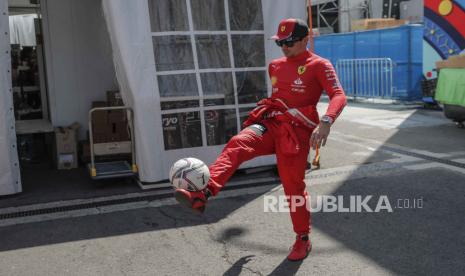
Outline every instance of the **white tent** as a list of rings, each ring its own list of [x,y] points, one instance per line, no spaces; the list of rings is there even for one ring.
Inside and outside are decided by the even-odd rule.
[[[103,0],[104,11],[112,43],[114,61],[118,79],[125,103],[131,106],[135,112],[135,121],[137,153],[141,180],[149,182],[167,178],[169,167],[176,159],[188,156],[195,156],[208,163],[212,162],[222,148],[224,143],[217,146],[209,134],[209,128],[215,130],[215,126],[209,125],[207,117],[211,114],[232,118],[233,130],[240,130],[241,108],[249,109],[255,105],[254,99],[241,101],[240,95],[243,82],[248,81],[240,78],[245,74],[254,74],[258,71],[261,76],[266,76],[266,64],[271,60],[281,55],[280,50],[268,38],[274,34],[281,19],[289,17],[306,18],[305,1],[253,0],[231,1],[205,0],[196,2],[181,0],[171,1],[153,0]],[[200,115],[200,132],[193,132],[200,137],[198,141],[178,141],[178,144],[168,145],[170,122],[184,119],[176,109],[170,110],[169,101],[195,100],[203,99],[203,103],[184,110]],[[210,91],[222,90],[222,85],[226,86],[231,72],[235,93],[227,103],[227,92],[211,95]],[[249,162],[247,166],[264,165],[275,161],[268,157]],[[209,106],[206,102],[216,97],[222,98],[225,102],[220,106]],[[270,93],[269,82],[264,78],[265,90]],[[181,131],[175,134],[190,135]],[[219,81],[220,85],[214,85]]]
[[[13,107],[11,75],[10,39],[9,34],[8,7],[7,1],[0,1],[0,66],[1,70],[0,75],[0,159],[0,195],[14,194],[22,191],[18,158],[16,147],[15,122]]]
[[[272,59],[281,56],[280,49],[268,38],[274,34],[281,19],[289,17],[306,18],[306,0],[197,0],[101,0],[107,29],[110,34],[113,61],[119,85],[125,104],[132,107],[135,112],[136,151],[140,181],[153,182],[166,179],[170,165],[180,157],[195,156],[209,163],[217,156],[230,136],[240,130],[241,121],[247,112],[254,106],[257,98],[270,95],[270,83],[266,73],[267,65]],[[86,9],[96,6],[96,1],[44,0],[41,4],[43,19],[46,58],[52,58],[47,64],[51,121],[54,126],[70,124],[75,117],[81,122],[86,122],[89,105],[98,96],[94,92],[112,84],[111,71],[103,74],[95,72],[108,71],[107,45],[102,33],[101,18],[96,8],[91,11],[94,20],[87,20]],[[15,145],[16,139],[12,106],[10,71],[2,69],[0,88],[0,157],[0,195],[21,192],[20,175]],[[10,68],[9,43],[9,34],[0,39],[1,53],[1,68]],[[1,1],[0,26],[3,34],[8,33],[7,1]],[[266,165],[274,162],[274,158],[267,157],[248,162],[246,166]],[[91,48],[93,43],[98,46],[97,51]],[[72,13],[72,22],[65,14]],[[77,71],[71,66],[78,66]]]

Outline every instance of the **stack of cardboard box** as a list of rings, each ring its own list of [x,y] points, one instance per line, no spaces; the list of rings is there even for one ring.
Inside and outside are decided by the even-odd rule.
[[[111,90],[113,91],[107,91],[106,93],[106,97],[108,106],[124,106],[124,105],[120,92],[116,90]]]
[[[130,139],[126,110],[97,110],[92,113],[92,125],[93,139],[94,143],[105,143],[123,141],[129,141]],[[120,94],[116,91],[107,91],[107,101],[105,102],[100,101],[92,103],[92,108],[110,106],[122,106],[123,104]]]
[[[92,126],[93,144],[100,144],[113,143],[108,145],[113,147],[117,146],[118,142],[130,141],[130,131],[128,125],[127,111],[122,109],[120,110],[97,110],[92,113]],[[106,101],[96,101],[92,102],[92,108],[101,107],[107,107],[122,106],[124,105],[120,94],[118,91],[107,91],[106,96],[107,96]],[[90,150],[89,141],[83,141],[80,146],[81,152],[81,162],[86,163],[90,161]],[[107,159],[111,159],[111,157],[107,157]]]
[[[366,19],[356,20],[352,21],[351,26],[351,30],[353,31],[370,30],[387,28],[400,26],[406,24],[406,20],[401,19],[387,18],[369,18],[371,19]]]
[[[465,68],[465,55],[454,55],[452,56],[448,56],[450,57],[446,60],[438,61],[436,63],[436,67],[439,71],[439,69],[448,68]]]

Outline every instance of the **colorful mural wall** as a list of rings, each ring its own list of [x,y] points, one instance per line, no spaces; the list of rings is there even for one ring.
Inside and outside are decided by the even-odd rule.
[[[456,55],[465,49],[465,0],[424,0],[424,20],[423,55],[423,73],[426,79],[437,78],[437,73],[433,70],[435,67],[435,61],[446,59],[451,55]]]

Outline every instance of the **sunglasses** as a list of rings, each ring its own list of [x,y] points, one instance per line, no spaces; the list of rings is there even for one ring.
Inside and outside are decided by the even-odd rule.
[[[289,48],[294,46],[295,43],[302,40],[303,39],[295,39],[297,40],[293,40],[287,41],[283,40],[281,41],[275,40],[275,43],[278,45],[276,46],[283,47],[284,45],[287,46]]]

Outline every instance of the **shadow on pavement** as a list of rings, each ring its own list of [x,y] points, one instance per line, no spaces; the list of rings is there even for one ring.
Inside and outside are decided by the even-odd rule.
[[[312,217],[314,227],[342,243],[346,248],[360,253],[374,261],[379,265],[399,274],[409,274],[426,275],[432,272],[443,275],[461,274],[465,269],[465,250],[465,224],[463,220],[463,210],[465,210],[465,187],[462,175],[439,169],[428,170],[428,176],[424,172],[406,173],[402,175],[379,177],[375,179],[369,179],[348,181],[332,194],[336,196],[343,196],[345,200],[344,206],[349,206],[349,198],[354,195],[373,196],[368,205],[374,210],[381,196],[387,196],[392,205],[393,213],[382,211],[378,213],[370,213],[366,212],[358,213],[314,213]],[[413,199],[423,199],[423,208],[413,208]],[[404,199],[409,200],[410,208],[403,208],[405,203]]]
[[[223,275],[226,276],[237,276],[241,274],[244,268],[244,265],[251,261],[255,255],[250,255],[242,257],[231,266],[231,268],[226,271]]]
[[[97,187],[96,183],[91,180],[87,169],[83,168],[67,170],[57,170],[41,164],[36,166],[22,167],[21,172],[22,184],[23,192],[18,194],[3,196],[0,197],[0,208],[14,207],[35,204],[78,199],[86,199],[116,195],[122,195],[130,193],[136,193],[141,191],[137,183],[130,179],[113,179],[97,182],[103,186]]]
[[[268,275],[273,276],[282,276],[295,275],[298,271],[304,260],[300,261],[292,262],[287,260],[287,258],[286,258]]]
[[[345,248],[359,253],[375,262],[380,266],[396,274],[421,275],[461,275],[465,270],[465,224],[464,220],[465,200],[465,178],[463,174],[448,168],[440,168],[437,163],[435,168],[408,169],[402,168],[396,172],[370,176],[357,179],[347,180],[334,190],[331,195],[344,197],[344,207],[350,207],[350,196],[372,197],[368,205],[374,210],[380,198],[386,196],[394,212],[383,211],[379,212],[316,212],[312,214],[313,227],[343,244]],[[385,144],[393,144],[415,149],[448,154],[465,150],[464,132],[462,133],[451,124],[431,127],[399,128],[397,132],[387,140]],[[376,159],[375,155],[384,154],[376,150],[372,155],[367,158],[367,163]],[[310,187],[310,193],[313,197],[318,194],[318,187]],[[432,163],[427,160],[420,160],[419,163]],[[318,239],[313,244],[318,248]]]
[[[261,196],[261,193],[251,195],[243,195],[232,198],[224,198],[210,202],[208,207],[203,215],[195,215],[191,211],[176,204],[153,208],[148,208],[120,211],[95,215],[62,219],[0,227],[0,252],[45,245],[114,236],[176,228],[208,224],[217,222],[239,208]],[[225,240],[231,240],[247,231],[246,229],[235,228],[228,230],[219,236],[218,241]]]

